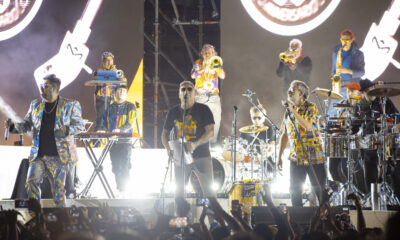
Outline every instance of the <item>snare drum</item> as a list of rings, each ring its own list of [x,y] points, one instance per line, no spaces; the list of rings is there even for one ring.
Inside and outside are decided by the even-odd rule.
[[[326,157],[335,158],[343,158],[347,157],[347,136],[341,135],[337,136],[328,136],[326,140],[326,146],[327,151],[326,153]]]
[[[250,215],[250,208],[253,206],[261,206],[263,202],[262,197],[263,188],[263,184],[258,181],[249,180],[245,180],[235,184],[230,188],[228,193],[229,195],[229,204],[231,204],[232,200],[238,200],[240,204],[242,204],[245,212]]]

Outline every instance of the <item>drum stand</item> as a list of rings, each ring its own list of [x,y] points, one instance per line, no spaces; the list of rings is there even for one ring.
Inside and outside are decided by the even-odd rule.
[[[386,114],[386,104],[387,98],[385,95],[382,99],[382,115],[381,119],[382,125],[379,134],[382,140],[382,146],[378,152],[378,160],[379,158],[378,171],[380,167],[382,170],[381,172],[382,182],[380,185],[379,193],[378,193],[380,201],[380,210],[387,210],[387,204],[394,205],[400,205],[399,199],[395,196],[392,188],[388,184],[386,180],[387,169],[388,161],[386,158],[386,149],[387,145],[386,140],[387,127],[386,122],[387,115]]]

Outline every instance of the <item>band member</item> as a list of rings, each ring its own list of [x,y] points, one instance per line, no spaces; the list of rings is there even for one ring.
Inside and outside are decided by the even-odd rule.
[[[361,79],[365,72],[364,54],[360,51],[356,42],[355,41],[355,37],[352,31],[348,29],[341,31],[340,38],[340,43],[334,47],[332,55],[332,64],[331,77],[340,76],[341,80],[341,89],[340,94],[345,98],[346,91],[343,87],[350,83],[358,83]]]
[[[290,83],[294,80],[300,80],[304,82],[308,85],[310,85],[310,76],[312,68],[312,62],[310,57],[302,55],[302,41],[298,39],[292,39],[289,44],[289,48],[284,52],[280,54],[280,62],[276,73],[278,77],[283,77],[284,85],[283,90],[284,88],[284,95],[286,95],[286,91],[289,87]]]
[[[221,63],[219,64],[212,63],[213,57],[217,57],[217,53],[213,45],[208,44],[204,44],[200,52],[202,59],[196,60],[191,72],[191,78],[195,79],[196,93],[196,102],[204,104],[208,106],[212,112],[215,123],[214,128],[214,136],[212,140],[212,144],[217,142],[221,119],[221,105],[219,93],[219,78],[224,79],[226,75],[222,66],[222,59],[216,61]]]
[[[29,198],[40,199],[41,193],[40,184],[46,176],[50,183],[54,200],[58,207],[65,206],[65,181],[67,172],[72,168],[77,159],[75,144],[73,135],[85,130],[81,114],[81,107],[78,101],[66,99],[60,96],[59,93],[61,82],[54,74],[44,77],[45,82],[40,86],[42,99],[37,99],[32,101],[28,112],[22,122],[18,123],[5,123],[9,127],[11,132],[20,133],[31,131],[33,132],[33,137],[32,146],[29,158],[30,162],[27,177],[26,187]]]
[[[360,89],[360,85],[357,83],[350,83],[344,87],[347,91],[347,99],[340,102],[341,107],[337,108],[338,110],[338,116],[343,117],[355,117],[358,115],[355,111],[357,105],[360,101],[362,97]],[[340,157],[329,157],[329,170],[333,180],[337,182],[337,183],[341,182],[345,182],[347,178],[347,157],[344,158]],[[358,132],[359,128],[359,122],[354,122],[351,126],[351,131],[343,134],[349,133],[354,134]],[[332,133],[333,138],[340,136],[340,133]],[[347,139],[346,135],[342,135],[343,138],[339,138],[337,139],[346,141]],[[341,124],[345,126],[343,126],[345,129],[347,123],[343,121]],[[358,176],[355,176],[355,180],[358,181],[359,180]],[[333,144],[339,144],[338,142]],[[335,151],[332,148],[331,151]],[[357,186],[361,186],[359,183]],[[330,141],[334,141],[333,139]]]
[[[188,81],[185,81],[180,84],[179,93],[180,104],[170,109],[167,115],[162,133],[162,142],[169,155],[171,150],[168,141],[168,137],[169,135],[171,140],[181,139],[183,133],[182,128],[183,123],[182,122],[184,109],[186,109],[184,134],[186,139],[186,147],[192,154],[194,161],[194,163],[185,166],[185,183],[192,173],[196,175],[199,181],[202,191],[204,197],[214,196],[215,194],[211,187],[213,180],[213,167],[209,147],[209,142],[214,133],[214,123],[213,116],[209,108],[203,104],[195,102],[195,88],[194,84]],[[183,197],[183,190],[182,167],[175,163],[175,176],[176,186],[175,197]],[[185,102],[185,95],[186,97],[186,105]]]
[[[308,173],[313,189],[321,203],[321,190],[325,183],[326,175],[324,167],[324,155],[318,128],[317,109],[314,103],[309,102],[307,99],[309,95],[309,88],[304,82],[297,80],[293,80],[288,91],[288,101],[283,102],[287,107],[281,127],[282,134],[280,140],[280,145],[278,155],[277,166],[278,170],[282,170],[282,166],[283,162],[281,157],[289,139],[290,142],[290,153],[288,159],[290,162],[290,189],[292,206],[302,206],[302,188]]]
[[[367,93],[375,88],[375,84],[369,80],[365,79],[360,81],[360,86],[363,93],[363,98],[359,105],[358,111],[362,119],[367,119],[361,124],[362,132],[362,140],[363,138],[361,149],[362,158],[364,162],[365,166],[365,176],[367,185],[365,190],[368,192],[370,188],[370,184],[378,182],[378,155],[376,146],[371,146],[370,142],[373,138],[375,133],[380,130],[377,125],[377,119],[381,117],[383,113],[382,104],[382,97],[376,97]],[[397,109],[389,98],[387,98],[385,111],[387,115],[398,113]]]
[[[274,133],[273,129],[265,125],[265,116],[263,115],[267,113],[265,108],[260,104],[258,109],[254,106],[250,108],[250,115],[252,124],[244,129],[245,132],[240,132],[240,137],[247,140],[248,144],[252,143],[254,147],[257,146],[257,152],[262,155],[262,151],[268,151],[268,154],[273,154],[273,147],[271,147],[274,142]],[[268,155],[270,163],[271,163],[272,159]],[[264,149],[259,148],[263,147]]]
[[[104,114],[98,131],[119,132],[127,132],[132,133],[136,115],[136,110],[135,105],[126,101],[127,95],[127,85],[121,84],[116,87],[115,91],[115,100],[109,107],[109,114]],[[130,177],[131,161],[132,139],[120,139],[110,148],[110,157],[112,165],[112,172],[114,173],[118,191],[123,194],[127,189],[127,183]]]
[[[95,100],[95,104],[97,116],[96,119],[96,126],[100,125],[101,120],[108,107],[112,101],[113,99],[113,91],[115,87],[116,86],[108,86],[98,85],[100,86],[96,86],[95,93],[94,92]],[[117,69],[115,64],[114,63],[114,55],[110,52],[104,52],[102,55],[102,67],[97,70],[111,70],[116,71]],[[126,77],[122,77],[124,78],[118,80],[122,80],[126,81]]]

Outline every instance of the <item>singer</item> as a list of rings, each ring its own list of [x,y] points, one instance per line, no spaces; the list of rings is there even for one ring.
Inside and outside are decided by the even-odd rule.
[[[215,49],[213,45],[208,44],[204,44],[200,52],[202,59],[197,60],[194,65],[192,69],[191,74],[192,79],[195,79],[196,93],[196,102],[204,104],[208,106],[212,112],[215,123],[214,130],[214,136],[211,143],[216,143],[218,139],[218,135],[221,119],[221,103],[219,93],[219,83],[218,79],[225,79],[225,72],[222,66],[222,59],[218,57]]]
[[[281,126],[282,135],[281,135],[278,155],[277,166],[278,170],[282,171],[282,155],[286,147],[288,141],[290,141],[290,153],[288,159],[290,162],[290,189],[292,206],[302,206],[302,188],[308,174],[313,189],[321,204],[321,193],[326,179],[326,175],[324,167],[324,159],[323,150],[318,128],[317,109],[316,105],[308,101],[309,89],[307,85],[303,82],[298,80],[293,80],[288,91],[288,101],[283,101],[286,111]],[[316,174],[312,173],[311,164]]]
[[[82,118],[81,107],[78,101],[66,99],[59,96],[59,92],[61,81],[53,74],[44,77],[45,82],[40,86],[42,99],[32,100],[29,110],[24,119],[21,123],[5,123],[12,133],[21,133],[31,131],[33,132],[33,137],[32,146],[29,158],[29,167],[27,176],[27,180],[25,185],[29,198],[40,199],[41,193],[40,185],[44,177],[48,177],[56,206],[61,207],[65,206],[65,189],[64,187],[67,173],[73,167],[77,160],[76,150],[73,135],[85,130]]]
[[[169,110],[165,121],[161,137],[162,143],[167,150],[169,155],[171,150],[168,141],[171,140],[181,139],[183,133],[182,128],[183,110],[186,109],[185,120],[185,126],[184,131],[187,149],[191,152],[194,160],[193,163],[185,166],[185,183],[192,173],[198,178],[203,196],[208,197],[215,196],[212,186],[213,180],[213,167],[210,153],[209,144],[210,139],[214,136],[214,119],[209,107],[203,104],[195,102],[195,85],[189,81],[180,82],[179,96],[180,104]],[[175,197],[183,197],[183,190],[182,167],[175,165],[175,178],[176,184]],[[194,186],[194,189],[199,189],[198,186]]]

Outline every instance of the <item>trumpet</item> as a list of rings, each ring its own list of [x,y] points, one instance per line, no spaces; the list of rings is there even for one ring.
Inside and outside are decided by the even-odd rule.
[[[280,61],[284,62],[289,63],[295,64],[296,62],[296,60],[289,56],[288,56],[286,52],[283,52],[279,54],[279,57]]]
[[[210,58],[210,64],[212,68],[219,68],[223,66],[223,61],[221,57],[217,56],[214,56]]]

